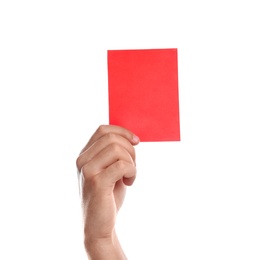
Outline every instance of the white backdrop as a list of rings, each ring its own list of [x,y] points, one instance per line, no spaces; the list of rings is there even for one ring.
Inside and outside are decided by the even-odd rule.
[[[123,247],[130,260],[149,259],[193,260],[222,259],[253,259],[253,165],[252,152],[253,74],[252,27],[253,21],[251,1],[160,1],[96,1],[66,0],[22,1],[2,0],[0,4],[0,209],[0,259],[6,260],[23,259],[85,259],[82,237],[82,224],[75,164],[75,160],[80,150],[99,125],[108,123],[107,77],[106,49],[157,48],[178,48],[181,133],[181,142],[142,143],[136,148],[137,156],[138,176],[134,185],[129,188],[124,206],[119,214],[117,228]]]

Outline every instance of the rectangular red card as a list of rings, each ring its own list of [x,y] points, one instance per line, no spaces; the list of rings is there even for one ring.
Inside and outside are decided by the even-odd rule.
[[[108,65],[109,111],[109,123],[113,125],[118,125],[127,128],[138,136],[141,141],[180,141],[179,103],[178,88],[178,72],[177,49],[145,49],[143,50],[108,50]]]

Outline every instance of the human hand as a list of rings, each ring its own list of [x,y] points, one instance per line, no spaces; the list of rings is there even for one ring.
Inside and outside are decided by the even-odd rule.
[[[84,224],[85,246],[90,259],[126,259],[118,241],[115,230],[116,216],[124,200],[126,187],[132,185],[136,176],[135,151],[133,146],[139,143],[139,139],[131,132],[119,126],[103,125],[98,128],[80,154],[76,162],[79,173],[82,193],[84,220]]]

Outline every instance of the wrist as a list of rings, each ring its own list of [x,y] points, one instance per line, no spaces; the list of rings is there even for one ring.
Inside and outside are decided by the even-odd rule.
[[[102,238],[93,237],[92,235],[86,234],[84,244],[85,244],[85,248],[90,260],[125,260],[127,259],[122,249],[116,234],[114,231],[111,236]]]

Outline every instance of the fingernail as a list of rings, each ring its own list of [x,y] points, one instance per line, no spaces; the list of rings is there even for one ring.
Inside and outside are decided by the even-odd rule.
[[[132,139],[134,143],[139,143],[140,140],[139,137],[138,137],[135,135],[133,135],[133,139]]]

